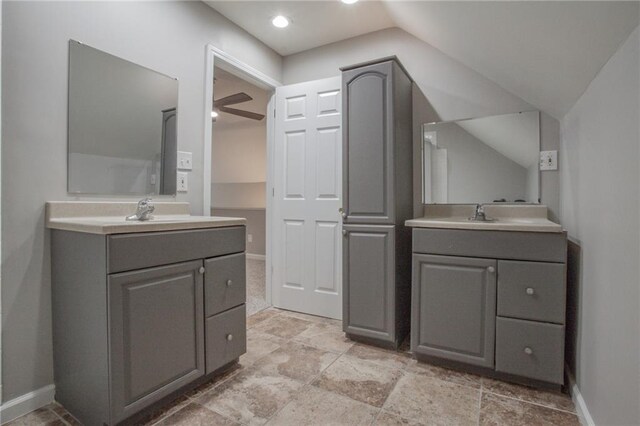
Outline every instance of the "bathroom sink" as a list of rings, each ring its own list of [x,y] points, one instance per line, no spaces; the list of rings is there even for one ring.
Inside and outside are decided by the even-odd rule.
[[[163,231],[208,228],[245,225],[247,220],[243,218],[207,216],[194,216],[189,213],[189,205],[185,203],[156,203],[156,214],[149,220],[142,221],[125,219],[135,209],[135,203],[121,202],[48,202],[46,208],[46,226],[51,229],[57,229],[98,234],[109,234]]]
[[[406,221],[405,226],[413,227],[488,230],[516,231],[529,232],[562,232],[561,225],[551,221],[547,218],[547,210],[545,206],[537,205],[507,206],[489,205],[485,206],[486,214],[490,220],[473,220],[473,205],[427,205],[425,209],[425,216]]]

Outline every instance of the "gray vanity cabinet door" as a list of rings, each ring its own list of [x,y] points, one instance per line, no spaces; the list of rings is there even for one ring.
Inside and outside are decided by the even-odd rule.
[[[387,342],[395,342],[395,282],[394,278],[395,262],[395,226],[344,225],[345,237],[343,241],[343,301],[343,328],[346,333],[356,336],[371,338]]]
[[[205,363],[204,355],[203,276],[200,272],[202,261],[194,261],[168,266],[110,275],[108,287],[110,343],[110,360],[112,380],[111,393],[111,423],[115,424],[192,381],[198,377],[204,375]]]
[[[388,61],[343,72],[343,111],[345,111],[343,126],[344,141],[343,146],[343,203],[346,212],[345,223],[364,223],[391,224],[395,222],[393,184],[394,175],[393,138],[393,62]]]
[[[486,259],[413,254],[413,266],[411,347],[415,353],[438,357],[485,367],[493,367],[494,361],[496,298],[496,260]]]

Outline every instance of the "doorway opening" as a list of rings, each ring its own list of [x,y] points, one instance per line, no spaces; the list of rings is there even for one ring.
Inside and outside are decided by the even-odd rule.
[[[247,314],[251,315],[270,306],[267,297],[266,281],[267,177],[268,152],[267,145],[267,112],[271,91],[256,85],[229,71],[215,65],[214,70],[212,122],[211,189],[211,216],[240,217],[246,218]]]

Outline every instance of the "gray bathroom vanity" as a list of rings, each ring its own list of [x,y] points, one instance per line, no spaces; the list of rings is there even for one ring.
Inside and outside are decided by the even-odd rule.
[[[144,222],[126,222],[123,217],[135,209],[135,203],[47,203],[47,225],[51,230],[54,359],[56,398],[65,408],[86,425],[113,425],[135,417],[147,408],[205,380],[238,359],[246,350],[245,277],[245,219],[188,216],[188,205],[180,203],[158,203],[154,219]]]
[[[475,222],[468,219],[472,214],[473,206],[427,206],[424,218],[407,221],[407,226],[413,227],[411,349],[418,359],[441,360],[459,367],[468,366],[471,370],[531,384],[563,385],[564,381],[564,353],[567,237],[560,226],[546,219],[546,206],[486,206],[486,215],[494,218],[492,222]]]

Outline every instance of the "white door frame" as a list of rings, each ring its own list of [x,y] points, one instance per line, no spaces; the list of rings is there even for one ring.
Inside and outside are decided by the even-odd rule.
[[[272,194],[273,189],[274,133],[275,89],[283,84],[258,70],[226,53],[209,43],[206,47],[205,61],[204,136],[203,193],[203,215],[211,216],[211,186],[212,124],[211,113],[213,106],[213,94],[214,68],[218,67],[258,86],[272,92],[267,108],[267,158],[266,197],[266,238],[265,255],[266,301],[270,306],[272,302],[271,290],[272,286],[272,258],[271,251],[272,241],[271,216],[273,199]]]

